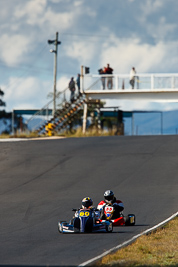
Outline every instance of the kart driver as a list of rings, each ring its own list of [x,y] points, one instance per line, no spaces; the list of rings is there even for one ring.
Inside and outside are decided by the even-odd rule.
[[[82,204],[82,209],[93,209],[93,205],[92,207],[93,203],[93,200],[89,197],[85,197],[84,199],[83,197]]]
[[[96,221],[97,220],[100,218],[100,211],[98,210],[94,207],[93,206],[93,200],[89,197],[85,197],[84,199],[83,197],[82,204],[81,208],[76,211],[74,217],[78,217],[78,211],[81,209],[89,209],[93,211],[93,215]]]
[[[101,212],[100,217],[100,219],[105,219],[104,210],[105,205],[112,205],[114,208],[114,213],[112,217],[112,219],[115,219],[120,217],[121,216],[121,212],[124,210],[124,206],[121,200],[116,200],[116,197],[114,196],[114,192],[110,190],[106,190],[108,191],[105,191],[104,196],[104,200],[103,200],[98,204],[97,209]]]

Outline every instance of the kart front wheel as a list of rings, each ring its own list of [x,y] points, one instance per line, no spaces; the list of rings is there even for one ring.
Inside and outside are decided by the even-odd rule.
[[[74,218],[73,222],[74,230],[75,232],[79,232],[80,230],[80,219],[78,218]]]
[[[59,233],[63,233],[63,225],[67,224],[67,222],[65,221],[60,221],[58,224],[58,229]]]
[[[63,228],[61,223],[58,223],[58,229],[59,233],[62,233],[63,232]]]

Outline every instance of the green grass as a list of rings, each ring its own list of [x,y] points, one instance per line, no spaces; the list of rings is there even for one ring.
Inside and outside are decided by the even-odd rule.
[[[114,136],[116,131],[116,129],[114,129],[111,131],[103,131],[99,130],[96,128],[88,129],[85,134],[83,133],[82,128],[78,128],[77,130],[72,132],[72,133],[68,131],[67,133],[67,131],[63,133],[64,136],[69,137],[84,137],[101,136]]]
[[[23,132],[25,133],[20,133],[8,136],[10,137],[8,138],[34,138],[39,137],[41,136],[37,134],[39,133],[31,132],[27,133]]]
[[[140,267],[147,266],[151,266],[155,267],[160,266],[178,266],[178,217],[171,221],[163,227],[148,235],[144,235],[137,239],[135,242],[128,246],[119,250],[115,253],[106,256],[101,259],[95,266],[110,266],[114,267],[119,266],[131,267],[134,266]]]
[[[116,132],[116,127],[111,130],[107,131],[98,130],[97,127],[94,127],[87,129],[86,133],[84,134],[82,130],[82,127],[81,127],[76,130],[68,131],[64,131],[61,133],[55,132],[54,130],[53,136],[60,136],[68,138],[71,137],[85,137],[102,136],[114,136]],[[46,134],[39,134],[36,132],[31,132],[25,133],[27,132],[23,132],[21,133],[17,133],[13,135],[5,134],[0,135],[0,138],[25,138],[50,137]]]
[[[96,129],[91,129],[87,130],[85,134],[83,134],[82,129],[83,128],[79,128],[75,131],[74,129],[72,132],[68,131],[65,131],[61,133],[54,132],[53,136],[60,136],[68,138],[71,137],[84,137],[101,136],[113,136],[115,135],[115,131],[114,130],[109,132],[105,131],[99,131]],[[5,134],[0,135],[0,138],[27,138],[48,137],[50,137],[46,134],[41,135],[35,132],[31,132],[27,133],[23,132],[24,133],[17,133],[13,135]]]

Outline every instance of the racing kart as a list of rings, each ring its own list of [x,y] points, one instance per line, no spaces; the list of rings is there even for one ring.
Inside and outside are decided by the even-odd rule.
[[[112,232],[113,230],[113,225],[111,221],[107,220],[102,220],[96,219],[95,215],[95,211],[88,209],[78,209],[80,210],[73,209],[74,212],[75,210],[75,217],[68,223],[65,221],[59,221],[58,224],[58,231],[61,233],[82,233],[101,232]]]
[[[112,204],[108,204],[104,206],[104,216],[106,220],[112,222],[113,226],[120,226],[124,225],[127,226],[131,226],[135,225],[135,223],[136,219],[134,214],[129,214],[126,216],[123,215],[123,213],[120,213],[120,216],[118,218],[114,218],[114,214],[115,210],[114,206]],[[102,220],[101,221],[102,223]]]

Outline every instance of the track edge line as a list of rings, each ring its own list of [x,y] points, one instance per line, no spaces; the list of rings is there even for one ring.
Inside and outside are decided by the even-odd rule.
[[[158,224],[146,230],[139,234],[134,236],[130,239],[117,246],[112,248],[105,252],[85,262],[84,262],[77,266],[85,266],[95,262],[112,252],[130,244],[131,243],[141,236],[149,233],[154,231],[154,230],[159,228],[160,227],[164,225],[171,220],[178,216],[178,211],[171,216],[165,220]]]

